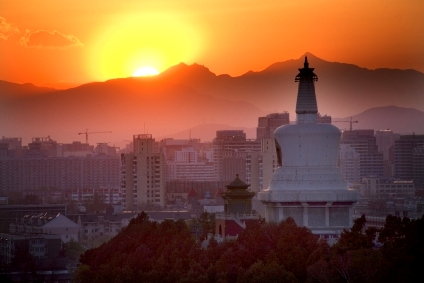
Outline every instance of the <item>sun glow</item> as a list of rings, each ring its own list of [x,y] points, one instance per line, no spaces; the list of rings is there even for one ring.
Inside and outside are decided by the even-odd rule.
[[[113,20],[114,25],[104,29],[97,37],[91,51],[90,65],[92,69],[92,73],[100,80],[122,77],[126,77],[130,74],[137,76],[156,75],[168,68],[181,62],[189,64],[193,63],[200,49],[201,43],[200,36],[193,24],[189,24],[178,17],[168,14],[148,14],[138,15],[127,15],[122,18],[119,17]],[[154,66],[154,68],[142,68],[139,66]]]
[[[133,77],[148,76],[154,76],[159,74],[159,71],[154,68],[149,66],[145,66],[138,69],[132,74]]]

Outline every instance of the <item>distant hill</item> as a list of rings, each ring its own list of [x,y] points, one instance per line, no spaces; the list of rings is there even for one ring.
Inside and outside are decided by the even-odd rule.
[[[220,124],[229,123],[246,127],[256,124],[257,118],[266,114],[251,104],[243,101],[233,101],[202,94],[187,86],[181,84],[165,83],[154,79],[144,78],[126,78],[97,83],[92,83],[69,89],[52,91],[36,95],[17,96],[12,100],[7,97],[13,97],[13,92],[0,96],[0,135],[23,137],[28,142],[31,137],[45,137],[49,135],[54,139],[68,142],[76,140],[84,141],[84,137],[77,134],[87,129],[91,131],[112,131],[112,134],[94,135],[89,136],[89,143],[101,142],[113,142],[130,139],[132,135],[147,132],[152,133],[155,137],[162,136],[204,123],[216,123]]]
[[[32,137],[49,135],[58,141],[69,142],[76,140],[84,141],[84,137],[77,134],[87,129],[91,131],[112,131],[112,134],[90,135],[89,142],[116,142],[131,139],[132,135],[147,132],[156,137],[188,135],[188,129],[192,128],[192,138],[196,137],[196,126],[214,124],[243,129],[254,129],[257,125],[257,118],[273,112],[289,111],[291,120],[295,120],[294,112],[297,90],[297,85],[294,80],[299,68],[303,67],[304,55],[299,59],[276,63],[260,72],[250,72],[238,77],[214,74],[205,67],[197,64],[189,66],[182,63],[172,67],[155,77],[114,79],[104,82],[95,82],[64,90],[0,81],[0,135],[22,137],[26,143]],[[421,115],[415,116],[409,113],[416,111],[424,111],[424,74],[413,70],[400,70],[384,69],[370,70],[347,64],[325,61],[307,53],[310,67],[314,68],[319,80],[316,85],[319,113],[339,117],[347,117],[352,115],[361,122],[353,126],[361,127],[390,128],[399,132],[422,132]],[[366,109],[396,105],[399,109],[391,113],[371,111],[368,115]],[[202,140],[208,140],[215,135],[216,129],[207,131],[198,129]],[[348,123],[337,123],[341,127],[346,127]],[[409,111],[400,113],[399,110],[413,108]]]
[[[411,108],[403,108],[395,106],[388,106],[386,107],[377,107],[369,109],[361,113],[352,116],[352,120],[359,122],[352,124],[354,129],[369,129],[380,130],[391,129],[394,133],[409,134],[414,132],[418,134],[424,134],[424,112]],[[342,123],[333,123],[341,129],[349,129],[350,123],[346,122]],[[332,121],[350,121],[350,116],[345,118],[336,118]]]

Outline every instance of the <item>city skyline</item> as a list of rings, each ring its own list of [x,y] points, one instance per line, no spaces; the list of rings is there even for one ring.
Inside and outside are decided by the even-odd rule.
[[[54,86],[61,88],[73,85],[122,77],[129,77],[139,69],[147,66],[162,71],[181,62],[188,64],[196,63],[208,66],[213,73],[239,76],[250,71],[261,71],[273,63],[298,58],[307,51],[331,62],[343,62],[370,69],[383,68],[414,69],[423,73],[424,63],[422,54],[424,39],[419,33],[423,26],[421,17],[424,8],[419,1],[397,2],[381,4],[378,0],[364,3],[349,0],[342,4],[331,0],[306,3],[293,1],[251,1],[247,2],[231,1],[205,1],[200,4],[194,1],[175,3],[171,1],[130,1],[118,4],[113,1],[103,1],[101,6],[94,2],[79,1],[66,4],[61,2],[41,1],[29,4],[25,1],[1,1],[2,11],[0,15],[0,51],[3,63],[0,72],[0,79],[12,82]]]

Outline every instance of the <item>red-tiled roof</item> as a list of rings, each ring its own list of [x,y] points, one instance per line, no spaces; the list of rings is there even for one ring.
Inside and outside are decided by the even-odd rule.
[[[187,197],[197,197],[197,194],[193,188],[192,188],[188,194]]]
[[[219,188],[216,193],[215,195],[215,199],[217,197],[220,197],[223,193],[223,189],[221,188]]]
[[[244,228],[239,225],[238,223],[233,220],[225,220],[225,235],[223,236],[236,236],[242,232]]]

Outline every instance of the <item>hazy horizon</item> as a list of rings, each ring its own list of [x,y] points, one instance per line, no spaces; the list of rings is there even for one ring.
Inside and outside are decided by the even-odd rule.
[[[396,106],[424,111],[422,84],[417,83],[424,71],[424,38],[418,35],[424,27],[422,17],[424,6],[417,0],[395,3],[348,1],[342,4],[333,0],[314,1],[305,3],[292,0],[280,2],[275,0],[242,2],[236,1],[199,1],[187,0],[183,4],[168,0],[158,1],[127,1],[123,4],[108,0],[101,3],[78,0],[68,3],[44,0],[35,2],[0,0],[0,54],[2,61],[0,80],[20,84],[30,83],[36,86],[57,88],[62,100],[41,92],[30,99],[16,98],[16,90],[0,105],[4,120],[0,126],[3,135],[50,136],[56,139],[83,140],[77,133],[88,129],[92,131],[111,131],[125,141],[146,129],[155,136],[161,137],[184,131],[198,125],[215,123],[247,128],[255,127],[257,118],[273,112],[288,111],[295,121],[294,106],[297,87],[293,80],[306,51],[321,60],[310,60],[311,67],[315,69],[320,81],[316,84],[319,112],[337,118],[343,118],[355,115],[374,107]],[[135,87],[130,95],[116,85],[116,94],[106,82],[104,88],[78,93],[70,88],[88,84],[86,88],[93,87],[92,82],[104,82],[118,78],[129,78],[135,74],[145,74],[142,70],[165,73],[182,63],[191,66],[197,64],[208,69],[217,78],[211,77],[205,70],[191,71],[195,76],[188,74],[167,83],[164,100],[154,96],[165,92],[149,89],[143,92],[144,85]],[[178,93],[190,106],[181,105],[173,93]],[[272,71],[282,66],[285,72],[276,76]],[[167,117],[156,109],[159,105],[165,109]],[[103,141],[114,142],[118,139],[98,137]],[[220,117],[237,108],[238,113],[226,114],[226,120]],[[197,116],[187,117],[192,110],[197,111]],[[403,78],[396,82],[393,76],[399,74]],[[328,71],[324,67],[326,63],[332,65]]]

